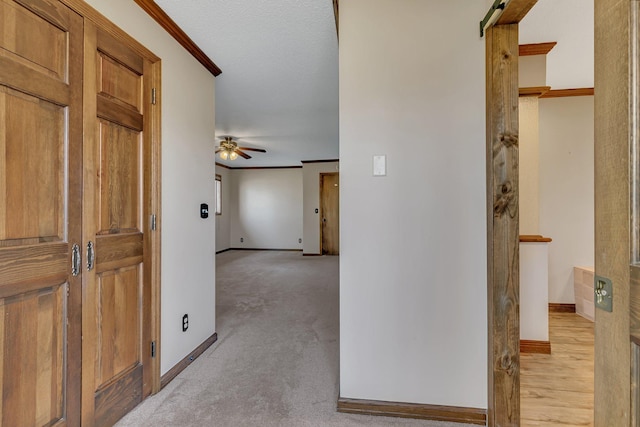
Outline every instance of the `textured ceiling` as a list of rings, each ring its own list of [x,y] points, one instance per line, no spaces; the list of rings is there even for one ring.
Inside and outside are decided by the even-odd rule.
[[[338,95],[338,46],[331,0],[155,0],[224,72],[216,78],[216,136],[233,135],[241,145],[266,149],[267,153],[249,153],[254,157],[249,160],[217,161],[233,167],[272,166],[299,166],[302,160],[338,159],[339,126]],[[559,42],[547,57],[547,83],[555,89],[593,87],[593,3],[582,0],[540,0],[520,24],[520,43]],[[212,134],[212,149],[218,142]],[[494,0],[486,0],[488,6]]]
[[[250,152],[251,160],[222,161],[216,156],[218,162],[234,167],[257,166],[301,166],[300,160],[338,159],[338,46],[331,0],[156,0],[156,2],[223,71],[216,79],[216,136],[231,135],[237,138],[240,145],[267,149],[267,154]],[[212,134],[212,149],[218,142]]]

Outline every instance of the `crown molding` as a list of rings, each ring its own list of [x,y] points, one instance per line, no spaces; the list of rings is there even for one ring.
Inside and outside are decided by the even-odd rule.
[[[194,57],[209,71],[215,76],[221,75],[222,71],[168,15],[165,11],[152,0],[133,0],[163,28]]]

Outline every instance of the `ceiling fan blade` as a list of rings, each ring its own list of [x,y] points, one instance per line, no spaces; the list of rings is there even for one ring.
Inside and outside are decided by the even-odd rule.
[[[266,150],[262,149],[246,147],[236,147],[239,149],[251,151],[262,152],[262,153],[266,153]]]
[[[235,152],[242,157],[246,159],[250,159],[252,157],[242,151],[238,149],[236,149]]]
[[[215,153],[218,153],[223,150],[220,146],[219,149],[218,147],[215,151]]]

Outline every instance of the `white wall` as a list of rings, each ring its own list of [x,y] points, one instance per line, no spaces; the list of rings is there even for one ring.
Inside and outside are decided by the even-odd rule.
[[[230,243],[232,248],[272,249],[302,249],[302,243],[298,243],[302,236],[303,229],[302,210],[303,203],[302,168],[280,168],[276,169],[231,169],[231,239]],[[243,238],[244,242],[239,241]]]
[[[340,164],[341,184],[340,389],[341,397],[487,408],[487,322],[485,172],[485,61],[484,40],[479,37],[478,22],[486,11],[484,4],[462,0],[340,0]],[[387,176],[372,177],[372,155],[387,155]]]
[[[539,235],[539,117],[538,97],[519,97],[519,130],[520,134],[519,145],[519,216],[519,234]]]
[[[546,55],[530,55],[528,56],[520,56],[519,59],[518,69],[519,75],[519,87],[523,88],[526,87],[533,87],[546,86],[546,68],[547,66]]]
[[[231,214],[231,173],[230,169],[216,165],[215,169],[215,173],[221,176],[222,208],[222,215],[216,215],[216,231],[215,235],[216,247],[216,253],[230,248]]]
[[[303,163],[303,252],[306,254],[321,254],[320,228],[320,173],[331,173],[339,172],[339,162],[320,162],[316,163]]]
[[[550,42],[559,42],[547,55],[547,84],[554,89],[594,87],[594,1],[576,0],[539,0],[519,25],[519,44]]]
[[[212,215],[204,221],[199,215],[200,203],[214,204],[214,183],[212,178],[214,125],[214,77],[141,9],[131,0],[87,0],[88,3],[152,51],[162,59],[162,209],[161,360],[162,375],[215,332],[215,220]],[[181,320],[184,313],[189,313],[190,324],[189,331],[182,333]]]
[[[541,233],[554,239],[549,248],[549,301],[553,303],[574,303],[573,278],[573,266],[594,266],[594,117],[593,96],[540,99],[539,107],[540,133],[540,229]]]

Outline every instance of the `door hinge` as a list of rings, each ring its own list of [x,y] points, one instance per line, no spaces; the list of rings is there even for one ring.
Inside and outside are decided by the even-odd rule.
[[[151,357],[154,358],[156,357],[156,343],[157,342],[153,341],[151,343]]]
[[[154,106],[155,105],[157,101],[156,94],[156,88],[152,88],[151,93],[151,102]]]
[[[151,225],[150,227],[152,231],[155,231],[157,227],[156,215],[154,214],[152,214],[151,217]]]

